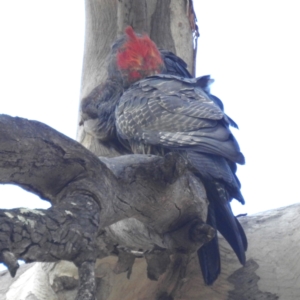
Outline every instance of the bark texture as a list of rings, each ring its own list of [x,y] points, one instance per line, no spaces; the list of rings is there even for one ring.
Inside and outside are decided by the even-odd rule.
[[[79,269],[79,286],[77,299],[94,299],[96,291],[94,271],[96,259],[111,255],[119,255],[119,261],[115,268],[115,273],[127,272],[129,278],[135,256],[141,256],[140,249],[153,251],[146,254],[148,265],[148,277],[155,279],[165,272],[170,262],[169,256],[178,253],[189,255],[212,237],[215,232],[205,224],[207,209],[207,201],[204,188],[187,169],[183,160],[178,155],[168,155],[164,158],[150,155],[131,155],[108,159],[104,158],[100,159],[84,147],[47,126],[39,122],[2,115],[0,121],[0,183],[13,183],[51,202],[52,206],[49,210],[32,210],[24,209],[0,210],[0,261],[6,264],[12,276],[15,276],[18,265],[16,259],[22,259],[27,262],[38,261],[54,261],[66,260],[74,262]],[[128,219],[124,226],[119,226],[118,221]]]
[[[115,275],[114,268],[117,261],[117,257],[108,257],[98,261],[95,273],[97,280],[97,299],[117,300],[122,299],[144,299],[172,299],[177,300],[181,299],[196,300],[202,299],[259,300],[275,299],[290,300],[298,299],[300,294],[299,279],[300,261],[298,257],[298,250],[300,246],[299,218],[300,210],[300,205],[296,204],[291,206],[240,218],[249,240],[249,249],[247,255],[247,263],[245,267],[241,267],[233,253],[224,239],[220,237],[220,242],[222,265],[221,277],[210,287],[204,286],[197,262],[197,257],[193,254],[188,258],[186,272],[181,274],[180,284],[176,288],[170,277],[163,276],[157,281],[152,281],[148,279],[145,271],[147,267],[145,259],[137,258],[129,281],[125,273]],[[7,271],[0,272],[0,299],[12,300],[19,299],[38,299],[42,300],[55,299],[74,299],[78,282],[77,268],[71,263],[63,261],[58,264],[48,263],[44,264],[38,263],[21,266],[13,280]],[[176,268],[176,257],[172,257],[173,266],[178,271],[173,273],[174,278],[180,272],[180,268]],[[23,295],[23,298],[19,298],[15,295]]]

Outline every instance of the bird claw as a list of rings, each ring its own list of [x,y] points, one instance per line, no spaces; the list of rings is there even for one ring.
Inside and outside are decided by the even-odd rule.
[[[214,237],[216,232],[214,228],[200,220],[196,219],[191,221],[187,223],[181,227],[173,231],[164,234],[164,243],[168,249],[174,249],[178,252],[185,253],[190,253],[195,251],[204,244],[210,241]]]
[[[194,242],[204,244],[208,242],[213,239],[216,233],[216,231],[214,228],[207,224],[199,221],[195,221],[195,223],[190,226],[189,233],[189,238]]]
[[[166,176],[167,181],[170,181],[170,178],[172,182],[169,183],[172,183],[176,181],[185,171],[187,167],[186,161],[184,159],[179,153],[167,153],[164,157],[164,172]]]

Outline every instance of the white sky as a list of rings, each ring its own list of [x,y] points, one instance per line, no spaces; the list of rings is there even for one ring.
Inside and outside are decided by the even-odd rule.
[[[246,157],[246,165],[239,167],[238,174],[242,184],[242,190],[247,204],[242,208],[245,212],[252,213],[299,202],[300,196],[298,185],[300,142],[296,139],[297,135],[299,116],[297,102],[300,98],[298,89],[300,62],[299,57],[300,49],[299,34],[300,24],[298,2],[290,0],[282,1],[275,0],[253,1],[201,1],[195,1],[201,36],[199,40],[198,65],[198,74],[210,74],[216,79],[212,91],[224,101],[226,112],[239,124],[240,130],[235,134]]]
[[[210,1],[194,0],[201,37],[198,44],[198,75],[211,74],[216,80],[211,91],[224,101],[226,113],[239,124],[240,130],[234,132],[246,157],[246,165],[239,168],[238,174],[242,184],[242,191],[246,200],[246,206],[234,205],[234,212],[239,213],[253,213],[294,203],[299,201],[298,177],[299,163],[297,158],[300,148],[297,138],[297,127],[299,94],[297,90],[300,46],[299,37],[300,21],[297,1],[288,0],[284,1],[270,0],[259,1],[221,0]],[[1,84],[0,95],[1,113],[38,120],[47,124],[75,139],[78,112],[84,30],[84,0],[19,0],[9,1],[1,0],[0,5],[0,74]],[[18,188],[10,186],[0,186],[1,199],[0,207],[4,208],[24,206],[35,207],[45,207],[38,198]]]

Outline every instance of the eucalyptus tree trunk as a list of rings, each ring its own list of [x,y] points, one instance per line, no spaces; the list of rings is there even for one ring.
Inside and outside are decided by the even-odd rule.
[[[207,204],[204,187],[194,183],[193,175],[189,173],[178,157],[159,158],[154,156],[117,157],[120,153],[114,152],[84,131],[80,126],[78,130],[78,141],[90,151],[42,124],[0,115],[0,182],[16,184],[50,201],[53,207],[48,210],[0,210],[0,260],[8,264],[10,273],[16,276],[12,280],[8,271],[0,272],[0,300],[31,299],[74,299],[123,300],[236,299],[277,299],[290,300],[300,298],[299,279],[300,261],[297,257],[299,245],[299,205],[240,219],[249,241],[246,266],[241,266],[227,243],[220,237],[222,271],[216,282],[210,287],[204,285],[195,249],[201,244],[200,240],[193,244],[185,238],[195,224],[191,223],[178,229],[174,222],[181,224],[196,214],[205,221]],[[106,78],[107,57],[112,43],[129,24],[138,32],[147,32],[160,48],[171,50],[188,63],[190,71],[194,74],[196,41],[198,34],[191,0],[86,0],[86,34],[81,95],[81,99]],[[125,247],[136,245],[147,248],[153,241],[157,245],[162,244],[162,237],[173,242],[169,244],[170,257],[159,249],[146,255],[134,257],[119,248],[116,254],[115,244]],[[21,266],[17,272],[15,257],[31,261],[46,261]],[[182,255],[172,251],[175,241],[189,249]],[[161,174],[154,178],[152,174]],[[178,216],[178,207],[182,216]]]
[[[106,70],[108,62],[107,58],[112,44],[120,35],[124,34],[124,29],[130,24],[137,33],[147,33],[159,48],[170,50],[185,60],[191,73],[194,73],[195,67],[195,56],[196,51],[195,46],[197,42],[198,34],[196,29],[195,16],[191,0],[126,0],[119,1],[115,0],[86,0],[86,18],[85,47],[83,65],[81,95],[81,99],[87,95],[91,90],[104,81],[107,75]],[[82,127],[79,127],[78,134],[78,141],[97,155],[102,156],[114,156],[120,154],[111,151],[91,136],[85,133]]]

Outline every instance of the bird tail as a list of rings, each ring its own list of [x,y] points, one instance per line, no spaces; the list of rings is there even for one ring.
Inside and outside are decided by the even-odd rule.
[[[206,185],[207,195],[210,203],[209,206],[207,223],[218,230],[228,242],[236,254],[241,264],[245,265],[246,259],[245,252],[247,249],[247,239],[243,229],[239,222],[232,212],[229,201],[229,196],[227,191],[222,183],[215,181]],[[201,266],[202,273],[206,284],[211,285],[219,275],[220,271],[220,257],[217,236],[215,238],[198,250],[198,256]]]
[[[217,233],[214,238],[209,242],[205,244],[200,248],[198,249],[197,253],[202,273],[205,284],[210,285],[215,281],[220,273],[221,268],[219,248]],[[208,210],[207,224],[211,225],[215,229],[217,229],[214,209],[212,205],[209,205]]]

